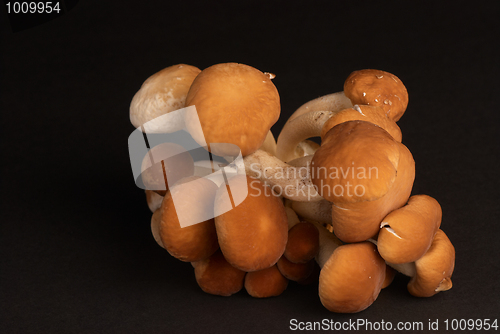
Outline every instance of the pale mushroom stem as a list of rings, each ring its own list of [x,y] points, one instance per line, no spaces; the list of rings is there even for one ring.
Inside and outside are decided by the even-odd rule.
[[[275,155],[276,153],[276,149],[277,145],[274,136],[271,131],[269,131],[264,141],[264,142],[260,148],[260,149],[269,153],[272,155]]]
[[[288,230],[292,229],[291,228],[301,222],[294,210],[289,207],[285,207],[288,223]]]
[[[276,156],[280,159],[286,162],[295,159],[295,149],[300,142],[308,138],[320,136],[323,126],[329,118],[336,114],[332,111],[314,111],[309,113],[302,115],[285,125],[278,138],[277,145]]]
[[[285,198],[297,201],[318,201],[322,199],[311,180],[309,167],[312,156],[308,158],[301,158],[301,162],[304,166],[292,166],[284,162],[278,158],[262,150],[257,151],[243,158],[246,174],[268,184],[272,188],[274,192],[278,193]]]
[[[352,104],[349,98],[346,97],[343,91],[342,92],[338,92],[319,97],[304,104],[300,107],[291,115],[287,121],[287,123],[302,115],[313,111],[328,110],[346,109],[352,107]]]
[[[319,232],[319,251],[316,257],[316,261],[322,269],[324,265],[330,257],[336,248],[343,244],[334,234],[328,231],[325,227],[318,223],[314,221],[310,221],[310,223],[314,224],[317,228]]]
[[[291,201],[290,207],[300,216],[307,220],[315,221],[323,224],[327,224],[331,225],[332,221],[332,203],[326,200],[322,199],[323,200],[312,202],[303,202]]]
[[[320,136],[324,123],[331,117],[342,110],[353,107],[351,101],[345,96],[343,92],[339,92],[325,96],[309,102],[298,109],[289,119],[285,125],[278,138],[277,145],[276,156],[286,162],[294,159],[295,149],[299,143],[308,138]]]

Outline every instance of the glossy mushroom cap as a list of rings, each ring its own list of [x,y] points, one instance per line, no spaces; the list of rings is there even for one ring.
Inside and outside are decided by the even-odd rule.
[[[196,141],[203,146],[207,143],[228,143],[237,145],[241,150],[243,156],[253,153],[262,145],[272,125],[278,120],[280,113],[280,101],[278,92],[269,76],[250,66],[236,63],[225,63],[212,66],[202,71],[194,81],[189,91],[186,102],[186,107],[195,105],[203,133],[197,132],[196,123],[190,118],[194,115],[186,115],[186,127]],[[223,156],[236,156],[237,152],[228,147],[226,152],[222,147],[213,153]]]
[[[244,282],[245,272],[231,266],[225,259],[222,253],[219,250],[209,257],[209,258],[192,263],[195,273],[195,277],[198,284],[203,291],[210,294],[224,296],[229,296],[239,291],[243,288]]]
[[[252,297],[261,298],[265,298],[280,295],[284,291],[285,291],[288,284],[288,280],[281,274],[276,265],[272,265],[274,266],[257,271],[247,273],[245,277],[245,281],[244,285],[246,290]]]
[[[212,255],[218,248],[217,236],[214,223],[214,219],[206,219],[207,215],[213,217],[213,209],[215,194],[217,190],[217,186],[210,180],[194,176],[183,179],[174,185],[167,193],[163,201],[161,208],[160,236],[163,244],[169,253],[173,256],[182,261],[193,262],[205,259]],[[183,220],[183,225],[181,226],[179,215]],[[194,225],[186,226],[186,223],[190,223]]]
[[[434,295],[441,291],[445,291],[451,289],[452,285],[451,277],[453,273],[455,264],[455,250],[449,239],[443,231],[439,229],[436,234],[430,248],[425,255],[415,261],[416,275],[410,281],[407,286],[408,290],[413,296],[422,297],[429,297]]]
[[[215,209],[216,215],[221,208],[232,207],[231,198],[236,199],[247,191],[249,193],[240,204],[215,218],[215,223],[220,247],[227,261],[237,268],[248,272],[260,270],[267,268],[275,264],[283,253],[286,245],[288,232],[288,222],[284,206],[281,200],[273,194],[271,189],[259,180],[243,175],[238,175],[229,179],[230,188],[223,183],[217,192],[215,203]]]
[[[376,106],[381,106],[384,110],[386,115],[395,121],[398,121],[404,113],[408,104],[408,94],[406,88],[399,78],[392,74],[381,70],[366,69],[351,73],[344,83],[344,93],[350,99],[353,104]]]
[[[348,121],[335,126],[324,136],[321,147],[316,152],[311,163],[311,180],[318,188],[319,193],[328,201],[336,203],[351,203],[377,200],[385,195],[392,186],[396,178],[400,156],[400,145],[389,133],[378,126],[364,121]]]
[[[294,263],[306,263],[313,259],[317,254],[319,250],[319,233],[317,227],[308,222],[300,222],[291,228],[288,233],[288,241],[285,249],[284,256],[290,261]]]
[[[392,211],[401,207],[406,204],[410,196],[415,176],[415,163],[409,150],[402,144],[398,143],[400,150],[400,156],[396,178],[392,186],[386,194],[378,200],[353,203],[332,203],[332,225],[334,232],[338,238],[345,242],[360,242],[376,236],[380,229],[380,225],[384,217]]]
[[[389,212],[404,205],[410,196],[415,174],[414,160],[408,149],[402,144],[398,142],[386,131],[379,126],[365,121],[346,121],[335,126],[326,133],[320,149],[315,153],[311,163],[311,179],[323,197],[332,203],[332,225],[335,233],[343,242],[358,242],[366,240],[374,236],[378,233],[381,221]]]
[[[434,198],[426,195],[415,195],[410,198],[407,205],[392,212],[383,219],[377,242],[378,251],[385,260],[391,263],[398,264],[412,262],[416,261],[424,255],[430,247],[435,235],[441,224],[442,212],[440,205]]]
[[[321,271],[319,281],[319,295],[322,303],[329,311],[340,313],[352,313],[359,312],[365,309],[375,301],[379,294],[385,277],[386,265],[383,259],[379,255],[374,244],[367,242],[362,242],[360,243],[350,244],[339,246],[333,253],[324,265]]]
[[[149,77],[143,84],[138,92],[134,96],[130,106],[130,118],[131,122],[136,128],[140,128],[143,124],[170,112],[184,107],[187,94],[192,83],[196,77],[201,71],[197,68],[193,66],[182,64],[168,67]],[[152,127],[148,127],[148,132],[161,133],[165,129]],[[155,125],[151,123],[148,125]]]
[[[194,175],[194,162],[192,156],[187,152],[185,148],[175,143],[163,143],[155,146],[144,156],[141,167],[141,176],[143,184],[146,189],[155,191],[159,195],[164,196],[168,190],[170,185],[174,184],[181,179]]]
[[[376,106],[360,105],[356,105],[352,108],[343,110],[331,117],[324,125],[322,129],[321,136],[322,140],[330,129],[339,124],[349,121],[357,120],[369,122],[379,126],[386,131],[398,142],[402,142],[402,133],[395,121],[387,117],[382,107]]]

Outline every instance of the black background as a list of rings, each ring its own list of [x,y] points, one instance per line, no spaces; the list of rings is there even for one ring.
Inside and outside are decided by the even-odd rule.
[[[292,317],[302,321],[365,319],[372,321],[422,321],[427,329],[428,321],[438,319],[442,330],[446,319],[499,319],[499,168],[498,109],[499,10],[497,1],[432,1],[251,2],[116,1],[80,1],[72,10],[48,23],[13,33],[2,10],[1,140],[0,324],[2,333],[184,333],[287,332]],[[171,64],[186,63],[202,68],[228,61],[244,63],[278,75],[274,80],[282,100],[282,117],[272,130],[277,134],[290,114],[300,105],[318,96],[342,90],[343,82],[350,72],[368,67],[395,73],[406,84],[410,98],[408,110],[398,123],[403,131],[403,143],[411,150],[416,162],[416,178],[413,193],[432,195],[443,205],[442,227],[456,247],[456,265],[452,289],[430,298],[413,298],[406,290],[407,279],[399,275],[390,287],[382,291],[375,303],[362,313],[346,315],[330,313],[320,304],[316,287],[293,284],[279,297],[261,300],[252,298],[243,291],[229,298],[207,295],[197,286],[191,264],[177,261],[155,244],[150,232],[150,215],[142,190],[135,187],[128,158],[127,138],[134,129],[129,122],[128,108],[133,95],[148,76]]]

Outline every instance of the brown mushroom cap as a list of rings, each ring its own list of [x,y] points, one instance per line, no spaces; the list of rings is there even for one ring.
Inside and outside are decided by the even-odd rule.
[[[367,240],[377,235],[380,229],[380,225],[383,219],[388,213],[405,205],[410,196],[415,176],[415,163],[409,150],[402,144],[398,142],[399,150],[399,155],[398,170],[396,178],[392,186],[386,194],[386,195],[376,200],[354,203],[332,203],[332,225],[334,232],[338,238],[345,242],[357,242]]]
[[[276,265],[271,266],[271,267],[256,271],[247,273],[245,277],[244,285],[246,290],[252,297],[261,298],[265,298],[280,295],[286,288],[288,284],[288,280],[281,274]]]
[[[213,217],[213,209],[215,194],[217,190],[217,186],[210,180],[194,176],[183,179],[174,185],[167,193],[163,201],[161,208],[160,236],[163,244],[169,253],[181,261],[192,262],[205,259],[212,255],[218,248],[217,237],[213,218],[206,220],[207,213]],[[184,220],[182,228],[179,218],[179,214]],[[190,223],[195,225],[186,226]],[[175,196],[175,206],[173,198]]]
[[[288,241],[285,249],[284,256],[290,261],[294,263],[307,263],[315,257],[319,250],[319,233],[317,227],[308,222],[300,222],[291,228],[288,232]]]
[[[278,92],[269,76],[250,66],[236,63],[224,63],[212,66],[202,71],[193,82],[186,99],[186,106],[195,105],[203,133],[197,132],[196,123],[191,118],[192,114],[186,115],[186,123],[188,130],[196,141],[203,146],[207,143],[228,143],[237,145],[241,150],[243,156],[253,153],[262,145],[272,125],[278,120],[280,113],[280,101]],[[219,155],[227,155],[236,156],[238,153],[228,148],[228,152],[213,152]]]
[[[175,143],[163,143],[155,146],[144,156],[141,167],[141,176],[143,184],[146,189],[154,191],[161,196],[164,196],[168,190],[170,185],[174,184],[182,178],[192,176],[194,172],[194,162],[192,156],[187,152],[185,148]]]
[[[282,256],[277,263],[277,266],[282,275],[288,279],[294,281],[303,281],[307,279],[311,274],[313,272],[314,266],[315,261],[313,260],[303,263],[294,263],[290,261],[284,256]]]
[[[365,309],[375,301],[379,294],[385,277],[386,265],[383,259],[379,255],[374,244],[367,242],[362,242],[360,243],[350,244],[338,246],[322,268],[319,279],[319,294],[322,304],[329,310],[333,312],[344,313],[353,313],[361,311]]]
[[[387,117],[382,107],[376,106],[360,105],[356,105],[352,108],[346,109],[332,116],[323,126],[321,134],[322,139],[330,129],[339,124],[349,121],[357,120],[369,122],[379,126],[390,134],[397,142],[401,142],[402,138],[402,133],[398,125],[391,119]]]
[[[425,195],[415,195],[410,198],[407,205],[388,214],[383,220],[378,237],[377,245],[380,255],[388,262],[396,264],[414,262],[423,256],[428,250],[441,223],[442,213],[439,203],[432,197]]]
[[[248,272],[260,270],[274,265],[282,255],[286,245],[288,233],[288,222],[286,212],[282,201],[272,193],[272,189],[259,180],[243,175],[238,175],[228,179],[229,186],[223,183],[217,192],[215,203],[215,210],[216,214],[215,223],[220,247],[227,261],[237,268]],[[221,215],[217,215],[221,208],[232,208],[231,199],[241,198],[245,192],[249,192],[240,204]]]
[[[351,203],[377,200],[385,195],[393,185],[398,169],[400,151],[399,144],[389,133],[378,126],[364,121],[349,121],[336,125],[325,135],[321,146],[315,154],[311,163],[311,178],[314,185],[318,187],[318,191],[326,200],[336,203]]]
[[[388,265],[386,265],[386,272],[383,284],[382,285],[382,289],[386,288],[387,287],[392,283],[394,279],[397,271]]]
[[[223,296],[229,296],[241,290],[244,284],[245,272],[231,266],[225,259],[222,253],[219,250],[209,257],[209,258],[192,263],[194,268],[196,280],[201,289],[205,292],[211,294]]]
[[[406,88],[399,78],[392,74],[384,71],[369,69],[352,72],[344,83],[344,93],[354,104],[376,106],[381,106],[384,110],[387,116],[397,122],[404,113],[408,104],[408,94]]]
[[[166,68],[149,77],[142,85],[140,89],[134,96],[130,106],[130,121],[137,129],[145,123],[170,112],[184,107],[187,94],[191,85],[195,78],[201,71],[196,67],[184,64],[178,64]],[[155,129],[151,128],[149,132],[162,132],[161,129]]]
[[[445,233],[439,229],[436,234],[430,248],[425,255],[415,261],[416,275],[410,281],[407,286],[408,290],[413,296],[422,297],[430,297],[441,291],[445,291],[451,289],[452,285],[451,277],[453,273],[455,264],[455,250],[451,242]]]

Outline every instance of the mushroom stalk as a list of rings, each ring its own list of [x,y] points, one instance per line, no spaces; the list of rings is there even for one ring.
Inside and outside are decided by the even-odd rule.
[[[332,203],[323,199],[318,201],[312,202],[303,202],[291,201],[291,208],[300,216],[305,219],[309,221],[314,221],[318,222],[322,224],[326,224],[331,225],[332,221]]]
[[[335,249],[343,244],[335,235],[327,230],[327,229],[317,222],[313,221],[309,221],[316,226],[319,232],[319,251],[316,257],[316,261],[321,268],[322,268],[331,255]]]
[[[277,143],[276,156],[280,159],[286,162],[295,159],[295,150],[299,143],[308,138],[320,136],[323,126],[337,111],[315,111],[299,116],[285,125],[278,138]]]
[[[302,157],[301,162],[306,166],[292,166],[284,162],[278,158],[264,151],[259,150],[243,158],[246,174],[267,183],[274,191],[286,198],[296,201],[318,201],[323,198],[318,194],[317,189],[312,182],[309,168],[310,158],[306,159]]]
[[[320,136],[323,126],[328,119],[340,111],[352,107],[351,101],[345,96],[343,92],[333,93],[311,101],[300,107],[289,119],[278,137],[276,156],[286,162],[293,160],[296,147],[299,143],[308,138]]]
[[[340,110],[352,107],[352,104],[349,98],[346,97],[343,91],[342,92],[338,92],[319,97],[304,104],[295,111],[288,119],[286,124],[287,124],[296,118],[313,111],[328,110]]]

